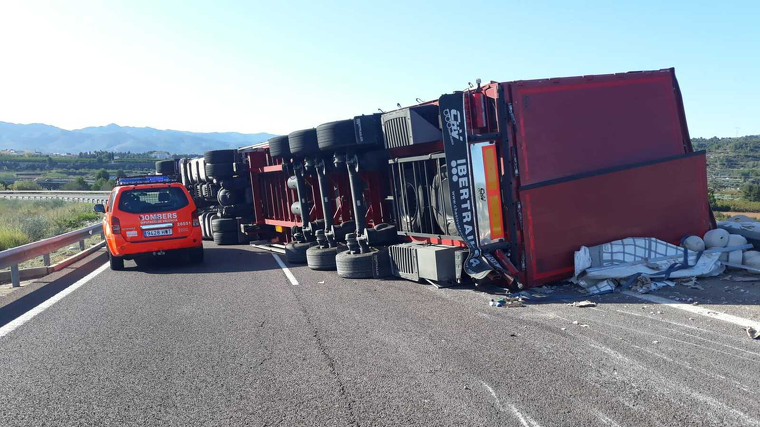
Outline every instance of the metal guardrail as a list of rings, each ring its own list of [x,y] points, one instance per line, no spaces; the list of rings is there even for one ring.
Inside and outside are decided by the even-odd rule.
[[[0,191],[0,198],[12,199],[35,200],[55,199],[80,202],[93,203],[98,203],[103,202],[107,199],[110,192],[106,191]]]
[[[101,223],[53,237],[2,251],[0,251],[0,270],[11,266],[11,276],[12,286],[16,287],[20,286],[20,281],[19,264],[25,261],[42,256],[44,265],[50,267],[50,254],[56,250],[79,241],[79,247],[81,251],[85,250],[85,238],[98,234],[104,239]]]

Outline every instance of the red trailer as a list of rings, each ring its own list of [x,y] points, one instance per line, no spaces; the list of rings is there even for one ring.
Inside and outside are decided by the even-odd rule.
[[[392,111],[379,116],[382,136],[381,149],[388,165],[360,175],[365,183],[360,200],[354,200],[347,170],[335,169],[329,175],[335,191],[335,223],[348,222],[363,199],[366,203],[366,226],[390,222],[401,243],[382,242],[394,275],[414,279],[426,279],[442,283],[471,278],[527,287],[572,277],[574,251],[581,246],[592,246],[627,237],[654,237],[677,244],[684,235],[701,234],[715,226],[708,203],[704,152],[692,152],[680,91],[672,68],[665,70],[484,84],[469,90],[443,95],[437,100]],[[320,200],[334,201],[322,197],[313,177],[305,176],[308,212],[302,217],[294,206],[299,199],[295,184],[287,185],[302,160],[273,158],[266,145],[246,149],[250,168],[256,223],[282,244],[292,240],[291,230],[320,220]],[[359,143],[374,115],[355,117],[356,133],[349,146]],[[336,160],[346,153],[336,150]],[[357,226],[357,236],[365,231]]]

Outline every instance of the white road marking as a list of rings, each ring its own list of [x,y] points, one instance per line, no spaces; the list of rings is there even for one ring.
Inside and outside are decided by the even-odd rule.
[[[0,328],[0,338],[5,336],[20,326],[24,324],[80,287],[109,267],[109,263],[106,263],[95,270],[76,282],[43,302]]]
[[[293,285],[298,287],[299,283],[295,277],[277,254],[273,253],[272,254],[272,255],[276,261],[283,271],[285,275],[291,283]]]
[[[624,291],[623,294],[654,303],[664,305],[707,317],[716,319],[735,324],[744,327],[750,326],[756,329],[760,329],[760,322],[754,321],[747,319],[693,305],[686,303],[681,303],[662,297],[630,291]]]
[[[542,427],[536,421],[529,416],[520,412],[515,405],[509,403],[509,408],[513,415],[518,418],[521,423],[523,427]],[[483,381],[480,381],[486,389],[487,389],[494,399],[497,407],[501,412],[507,412],[492,387]]]
[[[613,420],[597,409],[594,409],[593,411],[597,418],[605,424],[614,427],[621,427],[620,425]]]

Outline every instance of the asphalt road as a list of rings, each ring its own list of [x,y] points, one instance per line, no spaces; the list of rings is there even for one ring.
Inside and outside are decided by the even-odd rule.
[[[191,267],[175,263],[136,268],[129,261],[124,272],[105,271],[0,339],[0,425],[164,425],[341,426],[345,425],[516,426],[760,426],[760,341],[750,340],[740,326],[666,306],[655,305],[624,295],[601,297],[597,308],[576,308],[564,302],[531,304],[523,308],[498,308],[487,305],[491,296],[468,288],[442,289],[400,280],[344,280],[329,272],[314,272],[303,266],[290,266],[299,286],[292,285],[271,254],[245,247],[209,247],[204,265]],[[716,288],[714,308],[748,317],[757,316],[758,284],[741,283],[749,292]]]

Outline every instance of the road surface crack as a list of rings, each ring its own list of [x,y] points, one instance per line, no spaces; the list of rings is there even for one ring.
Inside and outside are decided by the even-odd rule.
[[[299,310],[303,313],[308,327],[310,328],[318,349],[325,359],[327,363],[328,370],[335,380],[338,387],[338,392],[340,396],[346,403],[348,411],[348,419],[349,425],[356,426],[360,426],[354,413],[354,407],[353,409],[354,400],[350,398],[343,381],[336,368],[336,364],[335,360],[328,352],[324,344],[317,328],[314,324],[311,316],[302,302],[297,292],[292,291],[297,302]]]

